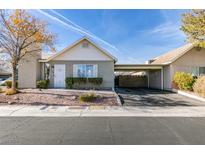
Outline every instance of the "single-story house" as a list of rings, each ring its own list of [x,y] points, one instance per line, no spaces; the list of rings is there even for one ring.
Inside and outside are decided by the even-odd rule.
[[[205,49],[203,48],[195,47],[191,44],[187,44],[179,48],[173,50],[162,55],[147,61],[145,64],[116,64],[115,67],[115,71],[145,71],[148,77],[143,79],[147,81],[145,82],[144,87],[153,88],[157,89],[172,90],[173,86],[172,81],[173,81],[173,77],[176,72],[184,72],[192,74],[193,76],[197,76],[205,74]],[[142,80],[141,78],[138,80]],[[141,85],[143,84],[139,84],[137,85]],[[135,85],[137,84],[132,84]]]
[[[159,64],[163,66],[163,89],[170,90],[172,89],[172,83],[174,75],[177,72],[184,72],[192,74],[194,76],[204,75],[205,73],[205,49],[203,48],[195,47],[191,44],[186,44],[186,45],[166,53],[149,61],[151,65],[152,64],[155,64],[153,65]],[[154,79],[155,78],[157,73],[160,73],[158,72],[154,72],[150,74],[150,77]]]
[[[145,64],[116,64],[117,59],[113,56],[107,51],[102,48],[97,44],[88,38],[85,37],[75,42],[61,51],[49,56],[43,56],[41,53],[31,57],[27,56],[20,62],[18,70],[18,80],[20,88],[36,88],[36,82],[41,79],[45,79],[46,73],[47,68],[49,68],[49,88],[66,88],[65,79],[68,77],[81,77],[88,78],[99,77],[103,79],[103,81],[99,88],[114,88],[114,79],[115,77],[114,72],[129,72],[136,71],[134,72],[144,71],[147,78],[143,78],[143,84],[139,82],[135,84],[128,83],[132,86],[142,85],[146,87],[151,88],[170,90],[172,89],[172,80],[175,73],[179,71],[184,72],[190,73],[193,75],[197,75],[205,74],[205,49],[203,48],[194,47],[192,44],[188,44],[157,57],[147,61]],[[87,83],[83,86],[89,88],[90,85]],[[134,82],[137,80],[133,79],[133,81],[129,80],[129,82]]]
[[[49,67],[49,88],[66,88],[65,79],[68,77],[75,77],[92,78],[99,77],[103,79],[102,84],[98,86],[101,88],[114,88],[114,65],[117,59],[104,49],[94,42],[87,37],[83,37],[61,51],[54,54],[50,56],[44,56],[40,53],[34,56],[26,57],[20,62],[18,70],[19,78],[18,76],[19,88],[36,88],[36,82],[41,79],[45,79],[46,73],[46,68]],[[87,82],[84,86],[89,88],[90,85]]]

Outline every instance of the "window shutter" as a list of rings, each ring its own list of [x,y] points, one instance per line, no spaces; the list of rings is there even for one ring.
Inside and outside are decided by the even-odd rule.
[[[98,77],[98,65],[96,65],[98,64],[94,65],[94,77]]]
[[[75,63],[73,66],[73,77],[77,77],[77,65]]]

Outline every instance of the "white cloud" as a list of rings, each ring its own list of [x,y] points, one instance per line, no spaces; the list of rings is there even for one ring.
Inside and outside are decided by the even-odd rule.
[[[147,32],[148,35],[155,35],[161,38],[168,39],[179,39],[184,38],[185,35],[184,34],[180,29],[180,21],[177,16],[179,15],[179,12],[170,12],[166,10],[160,10],[161,16],[163,17],[164,21],[164,22],[148,31]]]
[[[174,39],[184,37],[184,35],[180,30],[180,29],[179,25],[175,24],[174,24],[171,22],[167,22],[163,23],[157,26],[150,30],[148,30],[146,34],[149,35],[158,35],[158,37],[165,38],[172,38]]]
[[[117,50],[117,48],[109,43],[96,36],[87,30],[86,30],[80,26],[74,23],[68,19],[64,16],[60,14],[53,10],[52,11],[54,14],[64,19],[66,21],[61,20],[61,19],[46,12],[42,10],[36,10],[40,13],[48,17],[53,20],[58,22],[63,25],[70,30],[71,30],[85,36],[87,36],[92,39],[93,39],[98,42],[103,44],[115,50],[116,52]]]

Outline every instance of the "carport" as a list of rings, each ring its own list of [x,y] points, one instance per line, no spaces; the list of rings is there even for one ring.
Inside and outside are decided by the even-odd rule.
[[[114,69],[116,75],[119,72],[146,72],[145,74],[147,78],[146,83],[147,81],[147,88],[163,89],[164,89],[164,76],[163,65],[147,64],[115,64]]]

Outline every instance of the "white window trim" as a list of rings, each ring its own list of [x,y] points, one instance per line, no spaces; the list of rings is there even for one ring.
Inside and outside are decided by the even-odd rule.
[[[77,66],[80,65],[93,65],[94,67],[94,77],[87,77],[87,76],[84,78],[93,78],[98,77],[98,64],[73,64],[73,77],[78,77],[77,73],[76,69],[77,71]]]

